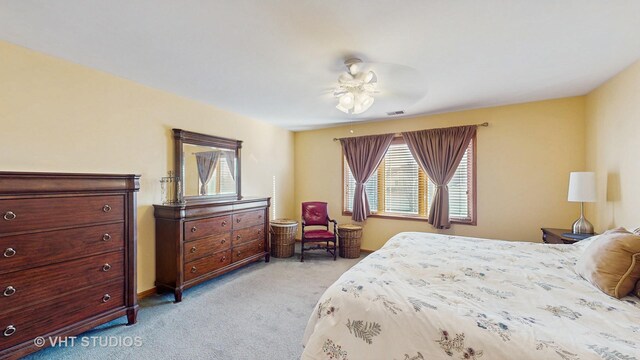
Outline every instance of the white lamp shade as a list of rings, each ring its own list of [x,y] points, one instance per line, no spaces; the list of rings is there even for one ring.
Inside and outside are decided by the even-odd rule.
[[[571,172],[570,175],[568,197],[568,201],[573,202],[596,202],[596,180],[594,172]]]

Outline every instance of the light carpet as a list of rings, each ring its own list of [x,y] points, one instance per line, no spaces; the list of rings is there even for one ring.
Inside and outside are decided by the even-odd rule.
[[[326,288],[340,277],[342,273],[357,263],[360,259],[345,259],[338,257],[337,261],[322,252],[310,252],[305,254],[305,263],[299,262],[299,249],[294,257],[282,259],[272,258],[270,263],[258,262],[232,272],[188,290],[184,294],[182,303],[173,304],[173,294],[155,295],[141,301],[137,325],[126,326],[126,318],[119,319],[80,335],[74,347],[47,348],[26,358],[31,360],[40,359],[247,359],[299,359],[302,352],[302,338],[307,321],[317,301]],[[98,337],[104,341],[141,341],[141,346],[92,346],[90,337]],[[80,342],[83,335],[90,345],[84,347]]]

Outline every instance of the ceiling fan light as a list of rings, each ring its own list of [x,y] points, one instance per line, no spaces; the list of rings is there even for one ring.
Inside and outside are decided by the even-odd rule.
[[[362,104],[356,104],[353,109],[353,112],[351,113],[358,115],[356,114],[360,114],[366,110],[360,105]]]
[[[372,71],[368,71],[366,75],[364,81],[367,83],[373,83],[377,82],[377,78],[375,73]]]
[[[348,72],[340,74],[338,80],[338,85],[334,91],[334,97],[338,98],[337,109],[348,114],[360,114],[370,108],[374,101],[373,94],[376,93],[377,76],[373,71],[367,70],[360,59],[353,58],[345,61]]]
[[[351,92],[346,92],[346,93],[339,97],[339,104],[343,107],[348,108],[352,108],[354,105],[354,96]]]
[[[348,66],[349,71],[351,75],[356,75],[360,69],[360,67],[358,63],[353,63]]]
[[[348,114],[350,113],[350,109],[344,107],[339,104],[337,106],[336,104],[336,108],[341,111]]]
[[[367,95],[365,99],[361,102],[362,108],[363,106],[363,111],[365,111],[371,107],[375,100],[373,97]]]
[[[354,80],[354,76],[352,74],[348,73],[343,73],[339,76],[338,81],[341,83],[346,83]]]

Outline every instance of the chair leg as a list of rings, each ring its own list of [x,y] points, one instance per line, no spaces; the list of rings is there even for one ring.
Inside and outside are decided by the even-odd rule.
[[[336,261],[337,255],[337,241],[334,240],[333,250],[334,260],[335,261]]]
[[[301,254],[300,261],[303,262],[304,262],[304,237],[301,241]]]

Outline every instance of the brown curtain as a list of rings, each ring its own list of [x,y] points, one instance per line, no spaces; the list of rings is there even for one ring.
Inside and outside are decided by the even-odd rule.
[[[429,211],[428,222],[438,229],[450,229],[448,184],[452,178],[471,140],[476,135],[477,125],[468,126],[434,129],[402,133],[410,151],[417,162],[436,186],[436,191]]]
[[[200,195],[207,195],[207,186],[211,179],[218,162],[220,155],[220,151],[212,151],[208,152],[203,152],[195,153],[197,165],[198,173],[201,184],[200,191]]]
[[[340,139],[346,160],[356,182],[353,203],[353,212],[352,219],[359,222],[365,220],[370,214],[370,209],[365,189],[365,183],[377,169],[385,154],[394,136],[393,134],[387,134],[385,135],[377,135],[347,138]]]

